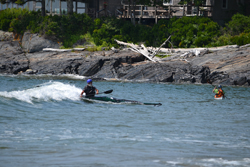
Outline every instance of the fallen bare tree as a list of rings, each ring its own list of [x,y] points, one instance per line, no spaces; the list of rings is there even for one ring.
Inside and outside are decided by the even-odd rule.
[[[141,45],[137,45],[132,43],[128,43],[121,41],[115,39],[115,40],[118,44],[127,46],[131,47],[129,49],[135,52],[140,53],[150,60],[150,61],[157,62],[161,62],[161,59],[155,57],[160,51],[161,53],[161,55],[170,55],[170,57],[174,60],[179,60],[186,61],[188,62],[187,58],[194,56],[198,56],[202,53],[200,52],[206,53],[218,51],[226,49],[234,48],[238,48],[240,46],[236,45],[231,45],[219,47],[207,48],[181,48],[173,49],[173,47],[169,48],[162,48],[168,41],[171,45],[172,47],[172,43],[168,40],[171,38],[171,34],[166,41],[158,48],[150,47],[145,47],[142,43]],[[249,45],[244,45],[247,46]]]
[[[156,50],[151,49],[150,51],[148,48],[147,48],[142,44],[139,46],[134,44],[122,42],[123,41],[119,41],[115,39],[115,41],[119,44],[127,46],[128,46],[132,47],[130,48],[132,51],[140,53],[146,57],[150,60],[154,62],[158,61],[160,61],[155,59],[155,55],[159,52],[163,45],[165,45],[168,40],[169,42],[170,37],[171,39],[171,34],[168,39]]]

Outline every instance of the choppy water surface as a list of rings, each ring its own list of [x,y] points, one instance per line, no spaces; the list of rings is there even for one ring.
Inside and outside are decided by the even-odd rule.
[[[0,76],[0,156],[1,166],[7,167],[14,166],[24,167],[31,166],[125,166],[202,166],[206,167],[219,166],[245,167],[250,166],[250,88],[240,87],[224,87],[228,98],[224,100],[213,100],[212,85],[182,85],[147,83],[111,82],[105,81],[93,82],[100,92],[113,89],[113,93],[109,96],[145,102],[159,102],[164,104],[160,107],[126,104],[92,103],[81,100],[79,96],[81,89],[85,86],[85,82],[79,77],[26,76]]]

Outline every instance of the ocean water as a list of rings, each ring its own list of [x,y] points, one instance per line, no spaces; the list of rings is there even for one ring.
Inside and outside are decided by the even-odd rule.
[[[99,81],[93,82],[100,92],[113,89],[113,93],[106,96],[145,102],[160,102],[162,107],[130,104],[118,104],[98,102],[89,102],[82,100],[79,96],[86,83],[85,77],[68,75],[60,76],[43,75],[39,76],[11,76],[1,75],[0,81],[0,167],[16,166],[20,167],[35,166],[57,166],[126,167],[159,167],[163,166],[178,167],[250,167],[250,88],[227,86],[223,87],[228,98],[221,100],[214,100],[212,91],[213,87],[209,85],[167,84],[158,83]]]

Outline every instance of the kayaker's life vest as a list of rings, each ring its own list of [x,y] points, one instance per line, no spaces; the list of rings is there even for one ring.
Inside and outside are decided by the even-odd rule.
[[[84,87],[84,91],[86,95],[86,97],[94,97],[95,96],[95,92],[96,88],[94,86],[90,86],[88,85]]]
[[[215,98],[218,98],[224,96],[224,93],[222,89],[219,89],[217,95],[216,93]]]

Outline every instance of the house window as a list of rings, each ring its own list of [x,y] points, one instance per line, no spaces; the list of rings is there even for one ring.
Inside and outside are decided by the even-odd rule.
[[[167,0],[169,1],[165,0],[163,2],[163,6],[166,6],[173,5],[173,0]]]
[[[228,4],[228,0],[222,0],[222,7],[223,9],[227,9]]]

